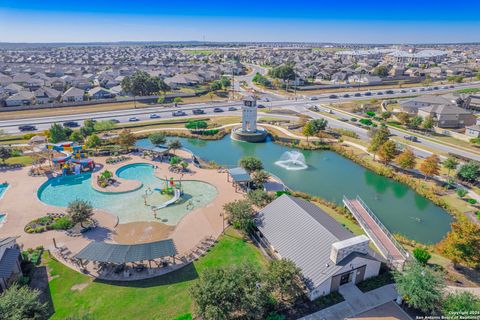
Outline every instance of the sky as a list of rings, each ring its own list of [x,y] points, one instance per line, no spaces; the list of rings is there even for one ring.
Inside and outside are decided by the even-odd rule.
[[[95,0],[28,0],[0,0],[0,42],[79,42],[152,41],[264,41],[305,42],[364,43],[423,43],[480,42],[480,0],[356,0],[330,1],[318,0],[252,0],[230,1],[208,0],[201,1],[183,0],[176,1],[154,0],[119,0],[115,1]]]

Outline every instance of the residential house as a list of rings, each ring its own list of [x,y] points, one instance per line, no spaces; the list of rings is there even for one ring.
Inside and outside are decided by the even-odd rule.
[[[8,237],[0,239],[0,292],[5,290],[9,288],[22,274],[20,261],[21,257],[20,251],[16,241],[16,237]]]
[[[428,116],[432,117],[434,121],[436,126],[440,128],[451,129],[463,128],[469,126],[476,124],[476,117],[469,111],[454,105],[450,105],[434,105],[426,107],[423,107],[418,110],[418,115],[424,118]]]
[[[480,125],[476,124],[475,125],[469,126],[466,127],[465,134],[466,135],[473,138],[479,138],[480,136]]]
[[[79,89],[74,87],[72,87],[65,91],[62,97],[62,100],[65,102],[76,102],[83,101],[84,99],[84,94],[85,94],[84,90]]]
[[[380,77],[367,74],[355,74],[348,77],[348,83],[354,84],[373,85],[380,84],[382,83],[382,79]]]
[[[12,95],[5,100],[6,105],[7,107],[22,106],[30,105],[34,104],[35,100],[35,95],[33,92],[27,91],[21,91],[17,93]]]
[[[35,96],[35,100],[37,104],[49,103],[53,102],[58,101],[62,93],[59,91],[52,88],[42,88],[38,89],[34,92]]]
[[[284,258],[293,261],[302,272],[308,292],[308,296],[312,300],[338,290],[339,286],[348,283],[357,283],[379,274],[380,266],[383,259],[369,248],[369,239],[364,235],[356,237],[316,205],[307,201],[287,195],[282,195],[264,208],[256,215],[255,222],[258,230],[257,234],[262,245],[278,258]]]
[[[100,87],[96,87],[94,88],[89,90],[88,93],[88,97],[93,100],[106,99],[112,98],[115,96],[114,95],[110,90]]]

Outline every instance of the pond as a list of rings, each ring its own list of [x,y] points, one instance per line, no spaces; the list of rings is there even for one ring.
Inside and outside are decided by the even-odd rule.
[[[289,170],[274,163],[281,159],[284,153],[293,149],[270,142],[256,144],[236,141],[227,136],[220,140],[210,141],[194,139],[180,138],[182,145],[206,161],[213,160],[219,164],[233,166],[244,156],[255,156],[261,159],[266,170],[279,177],[291,189],[308,193],[336,203],[341,205],[343,195],[350,197],[360,196],[391,232],[396,232],[406,236],[411,239],[427,244],[435,243],[441,240],[450,229],[452,218],[447,212],[420,195],[405,185],[379,175],[331,151],[301,151],[305,159],[308,168],[304,170]],[[147,139],[137,140],[137,145],[144,147],[153,147]]]

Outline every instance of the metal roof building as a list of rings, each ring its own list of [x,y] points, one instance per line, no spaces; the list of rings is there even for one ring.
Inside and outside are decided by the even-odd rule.
[[[375,254],[368,246],[369,239],[364,235],[356,237],[316,205],[307,201],[287,195],[283,195],[275,200],[260,211],[255,220],[258,229],[265,245],[278,257],[292,260],[302,271],[311,299],[327,294],[338,289],[340,285],[349,282],[357,283],[367,278],[378,274],[380,266],[379,255]]]

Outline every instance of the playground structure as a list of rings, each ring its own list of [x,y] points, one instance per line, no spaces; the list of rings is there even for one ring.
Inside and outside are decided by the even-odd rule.
[[[181,182],[177,183],[176,184],[175,180],[172,178],[168,179],[165,179],[165,184],[163,188],[156,188],[153,190],[162,193],[160,194],[165,194],[174,195],[171,199],[167,201],[162,204],[156,206],[152,206],[152,210],[155,211],[166,207],[178,201],[183,193]]]
[[[82,171],[92,170],[95,166],[93,159],[89,158],[84,145],[80,145],[74,142],[61,142],[63,143],[51,144],[47,144],[46,147],[48,149],[62,154],[64,156],[52,158],[53,165],[62,170],[62,174],[65,175],[70,172],[73,172],[74,174],[78,174]]]

